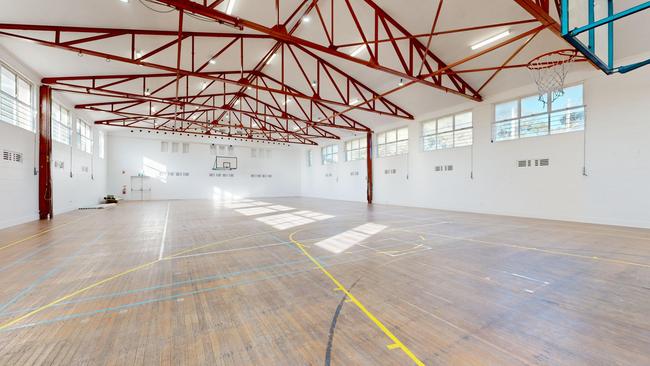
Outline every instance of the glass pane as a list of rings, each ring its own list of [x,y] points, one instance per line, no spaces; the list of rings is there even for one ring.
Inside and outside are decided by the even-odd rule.
[[[367,149],[367,140],[365,139],[361,139],[359,140],[360,142],[360,148],[363,149]]]
[[[408,128],[406,127],[404,128],[402,128],[397,131],[397,139],[400,140],[408,140]]]
[[[495,107],[495,121],[499,121],[516,118],[518,117],[518,101],[516,100],[514,101],[498,104]]]
[[[377,151],[377,155],[380,157],[386,156],[386,145],[382,144],[383,145],[378,145]]]
[[[472,112],[469,112],[465,113],[459,114],[454,117],[455,121],[455,130],[459,129],[472,127]]]
[[[60,107],[58,104],[54,103],[52,105],[52,120],[60,122],[61,120]]]
[[[367,157],[367,152],[364,148],[364,150],[361,150],[360,153],[360,159],[366,159]]]
[[[16,76],[9,70],[5,68],[1,68],[0,75],[0,89],[4,92],[8,94],[12,97],[16,97]]]
[[[332,148],[333,153],[336,154],[338,153],[338,145],[333,145]]]
[[[31,105],[31,85],[25,81],[19,78],[18,83],[18,100],[27,105]]]
[[[346,154],[346,159],[347,161],[351,161],[352,159],[352,151],[347,151]]]
[[[583,85],[577,85],[572,87],[566,88],[564,90],[564,95],[553,101],[552,106],[552,110],[560,110],[574,107],[578,107],[583,105]]]
[[[408,153],[408,140],[402,140],[397,143],[397,154],[404,154]]]
[[[437,136],[434,135],[430,136],[425,136],[423,139],[423,150],[426,151],[431,151],[436,149],[436,137]]]
[[[384,144],[386,141],[386,133],[380,133],[378,136],[377,140],[377,144]]]
[[[386,145],[386,154],[387,156],[391,156],[396,155],[397,151],[397,144],[395,143],[390,143]]]
[[[354,150],[353,152],[352,150],[351,156],[352,154],[351,160],[358,160],[360,158],[359,151],[360,150]]]
[[[354,149],[358,149],[359,147],[359,140],[353,140],[351,143],[351,148]]]
[[[395,142],[397,138],[397,131],[395,130],[391,130],[393,131],[388,131],[386,134],[386,142],[388,143]]]
[[[503,122],[498,122],[494,124],[494,141],[500,141],[514,139],[518,137],[518,120],[513,120],[509,121]]]
[[[436,134],[436,121],[431,121],[423,123],[422,127],[423,135],[424,136]]]
[[[559,112],[555,112],[551,114],[551,134],[575,131],[582,130],[584,129],[584,108],[579,108],[571,110]]]
[[[60,120],[63,125],[67,127],[70,125],[70,121],[69,112],[65,109],[61,108],[61,113]]]
[[[521,119],[520,130],[520,137],[528,137],[539,136],[548,134],[548,113],[541,116],[529,117]]]
[[[536,114],[545,113],[547,112],[547,105],[539,100],[539,95],[534,95],[529,97],[523,98],[521,100],[521,116],[528,116]]]
[[[463,129],[465,130],[455,131],[454,136],[454,146],[456,147],[467,146],[472,145],[473,137],[472,138],[472,133],[473,129]]]
[[[448,116],[450,117],[445,117],[438,120],[438,133],[446,132],[454,130],[453,129],[453,116]]]
[[[454,133],[452,132],[448,132],[446,133],[438,134],[437,143],[438,150],[439,149],[451,148],[453,147],[454,139]]]

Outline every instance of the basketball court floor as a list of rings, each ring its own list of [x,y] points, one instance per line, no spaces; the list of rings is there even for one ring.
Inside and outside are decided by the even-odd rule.
[[[112,209],[71,212],[48,222],[33,222],[0,231],[0,365],[56,364],[69,365],[461,365],[644,365],[650,356],[650,319],[647,306],[650,293],[650,230],[485,215],[379,205],[300,198],[220,201],[196,200],[129,202]]]

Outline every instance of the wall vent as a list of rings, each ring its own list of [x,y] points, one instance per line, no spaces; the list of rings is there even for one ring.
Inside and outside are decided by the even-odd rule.
[[[454,166],[452,165],[438,165],[440,166],[435,166],[435,169],[434,167],[435,172],[443,172],[452,171],[454,170]]]
[[[166,153],[169,151],[169,143],[165,141],[162,141],[161,144],[161,152]]]
[[[387,169],[383,172],[388,175],[396,174],[396,169]]]
[[[81,169],[82,172],[87,173],[89,172],[89,167],[87,166],[82,166]]]
[[[185,154],[189,153],[190,145],[189,143],[183,143],[182,147],[183,151],[184,155]]]
[[[179,151],[179,143],[175,142],[173,142],[172,145],[172,150],[171,148],[172,153],[178,153]]]
[[[333,174],[331,173],[326,173],[325,176],[326,177],[328,178],[333,176]]]
[[[2,155],[2,159],[5,161],[20,163],[24,162],[23,161],[23,154],[18,152],[7,150],[3,150]]]
[[[56,161],[55,160],[54,165],[55,168],[64,169],[64,161]]]
[[[349,174],[352,176],[358,176],[359,174],[359,172],[357,171],[353,171]]]
[[[540,159],[517,160],[517,166],[518,168],[539,167],[545,167],[550,166],[550,159],[546,158],[545,158]]]

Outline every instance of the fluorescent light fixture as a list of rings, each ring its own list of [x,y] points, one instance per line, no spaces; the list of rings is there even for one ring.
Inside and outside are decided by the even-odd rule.
[[[510,30],[506,30],[506,31],[500,33],[482,41],[475,44],[471,46],[471,49],[474,50],[481,48],[487,45],[495,42],[501,39],[506,37],[511,34]]]
[[[366,49],[366,45],[364,44],[355,49],[350,55],[350,56],[354,57],[360,53],[365,49]]]
[[[232,14],[233,9],[236,2],[236,0],[229,0],[228,5],[226,11],[227,14],[230,15]]]
[[[124,3],[129,3],[129,0],[119,0]]]
[[[271,63],[272,61],[276,56],[275,52],[269,59],[266,64],[267,64],[267,65]]]

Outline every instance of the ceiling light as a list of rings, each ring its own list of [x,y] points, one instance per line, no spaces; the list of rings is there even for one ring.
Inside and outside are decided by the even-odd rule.
[[[356,99],[353,99],[350,103],[350,105],[355,105],[359,103],[359,100],[355,98]]]
[[[229,0],[228,5],[226,11],[227,14],[230,15],[232,14],[233,9],[236,2],[236,0]]]
[[[143,51],[139,50],[135,53],[135,57],[139,59],[140,58],[142,57],[142,52]]]
[[[364,44],[355,49],[350,55],[350,56],[354,57],[360,53],[365,49],[366,49],[366,45]]]
[[[293,129],[293,131],[297,131],[301,128],[299,126],[295,126]]]
[[[266,64],[267,64],[267,65],[271,63],[272,61],[276,56],[276,54],[273,54],[269,59]]]
[[[216,60],[212,59],[211,60],[210,58],[209,63],[214,65],[215,63],[216,65]]]
[[[484,40],[475,44],[471,46],[471,49],[474,50],[481,48],[489,44],[496,42],[496,41],[501,39],[510,35],[510,30],[507,30],[503,32]]]
[[[400,87],[404,85],[403,79],[400,79],[399,84],[398,82],[398,86],[400,86]]]
[[[316,87],[317,86],[317,82],[315,80],[313,81],[312,81],[311,85],[312,87]]]
[[[144,94],[146,95],[144,96],[147,96],[151,95],[150,89],[148,88],[147,88]]]
[[[205,82],[204,81],[201,85],[201,89],[204,90],[207,88],[207,83]]]
[[[155,112],[154,113],[156,112],[156,107],[154,106],[151,107],[151,112]]]
[[[302,21],[306,23],[310,22],[310,17],[306,16],[305,15],[302,19]]]
[[[129,3],[129,0],[119,0],[124,3]]]

